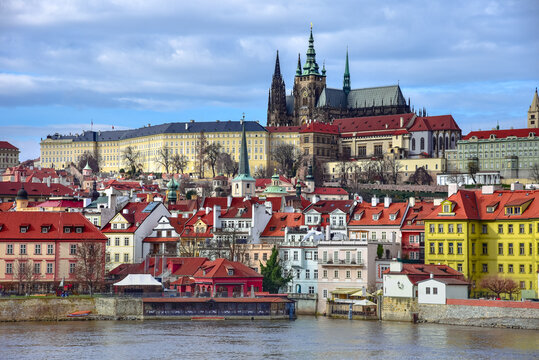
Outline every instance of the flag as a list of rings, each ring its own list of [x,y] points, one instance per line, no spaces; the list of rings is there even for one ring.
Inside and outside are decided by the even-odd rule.
[[[59,285],[60,288],[63,288],[64,284],[64,279],[63,277]]]

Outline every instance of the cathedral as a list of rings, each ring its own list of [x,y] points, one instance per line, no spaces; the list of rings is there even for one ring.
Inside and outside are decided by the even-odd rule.
[[[300,54],[298,60],[292,93],[287,95],[284,81],[281,74],[278,51],[276,58],[275,68],[269,93],[268,104],[267,122],[268,126],[300,126],[312,121],[321,122],[330,122],[334,119],[356,117],[410,113],[410,100],[406,101],[398,85],[358,89],[351,89],[348,56],[348,51],[346,55],[342,89],[326,88],[326,73],[325,66],[320,69],[316,61],[316,53],[314,47],[314,40],[311,28],[305,64],[302,66]]]

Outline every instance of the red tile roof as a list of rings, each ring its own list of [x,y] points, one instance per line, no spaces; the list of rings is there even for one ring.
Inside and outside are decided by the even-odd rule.
[[[450,278],[464,280],[464,275],[457,271],[446,265],[417,264],[404,263],[402,272],[392,272],[388,268],[383,274],[396,274],[407,275],[411,282],[415,284],[419,281],[429,279],[432,273],[435,279],[445,278],[443,279]]]
[[[191,257],[187,258],[183,257],[149,257],[142,262],[137,264],[122,264],[111,270],[109,274],[121,277],[130,274],[142,274],[144,273],[158,276],[162,273],[163,267],[163,261],[165,261],[165,269],[168,269],[171,273],[171,275],[178,276],[193,276],[201,265],[209,259],[202,257]]]
[[[311,210],[315,210],[322,214],[328,214],[334,211],[334,210],[339,209],[345,213],[350,214],[353,208],[354,200],[321,200],[313,204],[312,204],[305,209],[304,212],[305,213]]]
[[[191,212],[196,209],[198,208],[198,200],[194,199],[192,200],[179,200],[174,204],[168,204],[167,206],[169,211],[187,212]]]
[[[140,224],[152,213],[148,212],[142,212],[150,203],[146,202],[128,202],[119,214],[129,222],[130,226],[125,229],[113,229],[110,222],[103,227],[102,232],[123,233],[130,233],[136,231]],[[126,209],[127,213],[123,213]]]
[[[498,139],[502,138],[506,138],[510,136],[514,136],[518,138],[524,138],[528,137],[531,132],[535,136],[539,136],[539,129],[524,128],[522,129],[518,129],[496,130],[474,131],[470,132],[461,139],[465,140],[469,140],[474,136],[480,139],[488,139],[492,133]]]
[[[407,114],[386,115],[380,116],[375,116],[355,118],[346,118],[334,120],[333,124],[338,126],[341,133],[366,132],[393,130],[399,129],[406,130],[406,126],[415,115],[414,113],[409,113]],[[403,117],[403,126],[400,125],[400,118]]]
[[[51,183],[49,187],[48,185],[43,183],[24,183],[24,187],[30,197],[35,196],[43,197],[44,196],[71,196],[75,193],[73,190],[61,184]],[[16,196],[17,192],[21,189],[21,182],[0,182],[0,195],[9,196]]]
[[[460,130],[458,125],[451,115],[443,115],[439,116],[417,117],[414,122],[412,126],[407,130],[411,132],[416,131],[425,131],[448,130]]]
[[[326,187],[316,187],[312,194],[323,195],[348,195],[348,192],[342,188]]]
[[[295,227],[300,226],[304,224],[304,215],[301,213],[291,213],[277,212],[272,214],[272,216],[261,235],[261,236],[266,237],[284,237],[286,227]]]
[[[422,221],[436,209],[436,206],[434,206],[433,202],[422,201],[422,202],[417,201],[414,206],[409,209],[404,220],[401,230],[407,230],[411,231],[416,230],[424,230],[424,224],[419,224],[420,221]],[[410,222],[410,224],[407,223]]]
[[[407,207],[407,203],[392,203],[385,209],[383,200],[374,207],[370,203],[366,202],[357,205],[353,213],[350,217],[348,225],[371,226],[376,226],[389,225],[398,226],[402,221]],[[379,214],[379,219],[374,221],[373,217],[374,214]],[[394,220],[389,219],[391,214],[397,214]],[[360,219],[355,219],[356,214],[361,214]]]
[[[80,201],[76,200],[49,200],[44,202],[43,202],[36,205],[35,207],[46,208],[52,207],[65,208],[82,208],[83,206],[83,202],[81,199]]]
[[[6,141],[0,141],[0,149],[11,149],[18,150],[18,148]]]
[[[209,279],[214,278],[243,278],[247,277],[254,278],[263,278],[263,276],[247,266],[239,262],[230,261],[229,259],[220,258],[213,261],[208,261],[203,264],[200,269],[198,269],[194,275],[194,277],[199,278],[205,278]],[[229,269],[233,269],[233,275],[229,275],[228,272]]]
[[[79,212],[29,212],[21,211],[19,212],[0,212],[0,223],[1,227],[0,234],[0,240],[68,240],[72,241],[77,240],[108,240],[105,236]],[[82,233],[77,233],[74,227],[69,233],[64,233],[64,226],[76,227],[80,226],[83,228]],[[25,233],[20,233],[20,226],[29,225]],[[42,226],[50,226],[47,233],[42,232]]]
[[[303,133],[322,133],[335,134],[339,134],[339,127],[333,124],[329,124],[318,122],[313,122],[309,124],[302,126],[300,132]]]

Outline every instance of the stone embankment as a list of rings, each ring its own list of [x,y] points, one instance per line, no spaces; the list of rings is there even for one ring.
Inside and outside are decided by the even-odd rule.
[[[44,297],[42,298],[28,298],[0,299],[0,321],[55,321],[75,319],[90,319],[117,320],[121,319],[134,320],[143,318],[143,308],[142,299],[132,298],[81,298],[75,297],[61,298],[51,297],[53,298]],[[67,315],[77,311],[91,311],[90,315],[86,317],[76,318],[70,318]]]

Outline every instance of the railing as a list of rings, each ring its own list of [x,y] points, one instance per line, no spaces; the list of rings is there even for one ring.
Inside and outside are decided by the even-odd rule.
[[[350,266],[363,266],[364,264],[363,260],[361,258],[359,261],[355,260],[343,260],[341,259],[333,261],[332,259],[324,260],[319,258],[318,263],[324,265],[343,266],[341,265]]]

